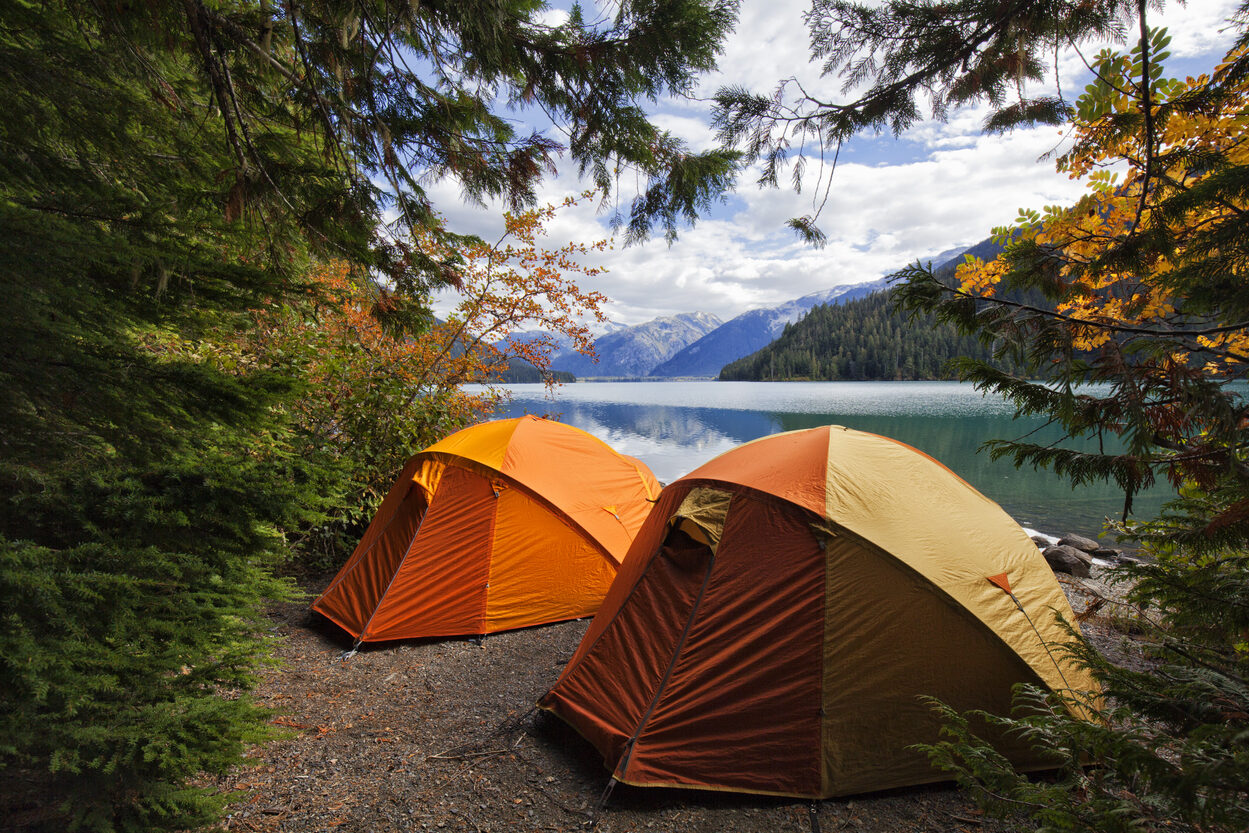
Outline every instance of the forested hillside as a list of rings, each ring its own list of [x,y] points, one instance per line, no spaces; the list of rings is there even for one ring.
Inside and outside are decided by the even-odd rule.
[[[840,305],[818,305],[799,321],[786,326],[781,336],[768,346],[723,367],[719,379],[732,381],[813,380],[906,380],[955,379],[955,374],[946,367],[948,360],[959,355],[988,360],[991,352],[973,337],[960,334],[951,324],[938,324],[930,314],[913,317],[891,311],[888,290]]]
[[[682,349],[666,361],[654,368],[650,375],[657,377],[714,376],[728,363],[743,357],[767,345],[779,335],[785,324],[798,320],[814,306],[820,303],[840,303],[870,294],[885,286],[884,278],[865,284],[840,285],[771,307],[752,309],[728,321]]]
[[[543,371],[521,358],[513,357],[508,360],[506,368],[499,373],[499,380],[507,384],[524,383],[541,383],[546,381]],[[551,370],[547,372],[556,383],[572,383],[576,381],[576,375],[565,371]]]

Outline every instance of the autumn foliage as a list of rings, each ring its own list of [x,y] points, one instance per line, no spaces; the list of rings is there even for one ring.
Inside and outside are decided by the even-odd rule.
[[[994,230],[1006,253],[992,262],[968,259],[949,288],[910,271],[915,280],[900,293],[905,304],[936,307],[1006,353],[1027,358],[1037,375],[1052,378],[1062,386],[1105,382],[1106,388],[1048,389],[968,365],[967,377],[1015,397],[1025,412],[1051,413],[1074,435],[1114,436],[1124,444],[1124,453],[1098,455],[1019,444],[998,444],[997,452],[1051,467],[1080,481],[1109,477],[1124,489],[1130,511],[1132,495],[1164,475],[1175,488],[1189,485],[1209,492],[1243,477],[1244,405],[1229,383],[1245,378],[1249,360],[1249,296],[1243,291],[1249,250],[1244,218],[1247,202],[1240,179],[1249,161],[1245,132],[1249,94],[1243,49],[1232,52],[1211,74],[1179,81],[1161,78],[1167,36],[1151,32],[1148,97],[1137,79],[1144,70],[1141,45],[1132,54],[1102,53],[1096,63],[1098,74],[1073,109],[1070,150],[1059,159],[1059,168],[1088,184],[1087,194],[1074,206],[1022,211],[1015,226]],[[1239,537],[1249,536],[1249,512],[1240,500],[1226,500],[1220,511],[1200,524],[1140,530],[1156,539],[1161,532],[1190,545],[1237,527]],[[1010,289],[1040,288],[1052,301],[1045,307],[1011,301]]]
[[[304,552],[330,561],[369,518],[407,457],[451,432],[489,415],[502,394],[497,382],[511,360],[522,359],[536,366],[554,384],[548,368],[558,336],[582,352],[591,351],[592,334],[585,320],[600,317],[605,295],[579,289],[575,279],[595,276],[604,270],[587,262],[609,243],[570,243],[551,250],[540,245],[547,223],[562,209],[580,201],[571,198],[562,204],[505,216],[505,231],[494,244],[478,241],[451,250],[434,234],[420,239],[428,257],[453,266],[457,288],[454,308],[444,319],[434,317],[427,308],[356,273],[344,262],[323,263],[310,270],[303,302],[267,305],[253,312],[255,326],[222,349],[241,365],[283,366],[298,374],[303,393],[288,404],[308,454],[319,456],[340,477],[339,509],[312,530],[292,531]],[[521,330],[538,332],[527,338],[509,339]]]
[[[1209,76],[1179,80],[1153,80],[1151,98],[1154,109],[1149,142],[1127,124],[1140,110],[1132,93],[1132,74],[1140,69],[1131,56],[1107,53],[1099,59],[1100,74],[1081,101],[1073,125],[1073,149],[1060,159],[1059,169],[1087,182],[1090,191],[1076,206],[1022,212],[1016,227],[997,232],[1003,238],[1015,237],[1030,250],[1044,253],[1046,271],[1061,297],[1053,313],[1067,328],[1075,349],[1094,352],[1125,336],[1164,334],[1182,348],[1169,357],[1174,364],[1187,366],[1200,359],[1207,374],[1236,374],[1238,365],[1249,360],[1249,333],[1242,324],[1200,326],[1205,315],[1187,315],[1186,276],[1171,273],[1201,266],[1217,245],[1217,237],[1245,211],[1243,198],[1194,202],[1194,196],[1230,167],[1249,164],[1249,146],[1245,139],[1247,92],[1243,80],[1213,99],[1205,96],[1212,83]],[[987,262],[972,259],[958,270],[959,290],[964,293],[991,298],[1003,278],[1019,265],[1017,259],[1005,258]],[[1166,37],[1154,32],[1154,61],[1165,58]],[[1241,54],[1233,53],[1214,72],[1226,71]],[[1123,247],[1131,240],[1137,244],[1129,261]],[[1114,169],[1128,163],[1122,183]]]
[[[1089,186],[1077,205],[1022,212],[1016,225],[995,232],[1006,251],[991,263],[969,258],[948,286],[919,265],[908,270],[896,296],[904,306],[954,321],[997,351],[1024,361],[1029,373],[1013,376],[968,359],[959,364],[962,377],[1012,398],[1020,413],[1041,414],[1065,428],[1072,443],[1045,447],[1023,440],[989,442],[993,454],[1013,456],[1017,464],[1049,468],[1077,482],[1109,478],[1127,494],[1123,518],[1108,522],[1108,528],[1141,547],[1147,558],[1114,574],[1127,584],[1127,604],[1111,605],[1136,636],[1130,662],[1109,657],[1077,638],[1064,648],[1093,669],[1108,696],[1096,722],[1074,719],[1062,703],[1032,688],[1021,691],[1015,716],[961,715],[946,709],[948,739],[927,749],[934,762],[960,780],[982,803],[1029,830],[1233,832],[1249,825],[1249,758],[1245,754],[1249,725],[1249,414],[1244,382],[1249,376],[1249,136],[1249,66],[1243,41],[1210,74],[1178,81],[1162,77],[1167,37],[1142,25],[1143,36],[1129,55],[1105,51],[1094,62],[1095,78],[1071,111],[1071,145],[1058,166]],[[1027,779],[976,734],[981,720],[1056,752],[1056,775],[1046,780]],[[1160,478],[1168,480],[1176,495],[1157,518],[1131,518],[1132,494]],[[1024,303],[1019,290],[1039,290],[1046,302]]]

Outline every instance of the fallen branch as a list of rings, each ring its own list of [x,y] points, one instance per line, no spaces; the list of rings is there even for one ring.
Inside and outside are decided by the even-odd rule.
[[[1108,600],[1102,596],[1097,596],[1092,602],[1088,604],[1082,612],[1076,614],[1075,618],[1077,622],[1084,622],[1103,606]]]

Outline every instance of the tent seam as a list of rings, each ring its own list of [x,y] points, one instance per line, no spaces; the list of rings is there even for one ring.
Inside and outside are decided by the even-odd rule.
[[[387,584],[386,588],[379,597],[374,609],[365,623],[357,640],[357,645],[364,642],[370,625],[383,605],[394,582],[406,563],[425,520],[428,515],[428,505],[405,549],[404,554]],[[432,505],[432,500],[428,502]]]
[[[821,794],[832,791],[832,774],[828,765],[828,758],[825,752],[825,738],[828,732],[829,716],[826,709],[827,688],[829,673],[826,647],[829,641],[829,584],[830,580],[829,555],[829,540],[816,537],[822,555],[824,578],[822,589],[823,617],[822,639],[820,647],[820,662],[819,741],[818,747],[819,763],[819,790]],[[821,520],[828,521],[827,500],[827,484],[830,453],[832,444],[832,428],[827,433],[825,460],[825,509]]]
[[[350,562],[321,594],[314,603],[314,607],[358,568],[372,550],[382,539],[389,527],[399,518],[400,512],[396,511],[381,529],[372,543],[358,557],[354,557]],[[425,510],[421,512],[423,522],[424,515],[428,508],[427,500]],[[410,484],[409,488],[416,488],[414,479]]]
[[[965,618],[973,622],[1023,663],[1048,690],[1057,691],[1055,687],[1049,685],[1040,671],[1024,657],[994,628],[943,588],[933,579],[901,558],[830,517],[826,502],[824,511],[819,515],[828,523],[869,550],[880,554],[899,566],[908,574],[917,577],[930,586],[949,605]],[[778,504],[795,507],[801,511],[815,515],[810,509],[784,497],[746,485],[715,478],[682,478],[679,482],[697,485],[716,484],[722,490],[736,492],[748,492],[752,496]],[[1049,644],[1032,624],[1032,630],[1038,638],[1042,647],[1049,654]],[[882,438],[909,449],[906,444],[887,437]],[[1065,676],[1055,662],[1059,670],[1059,676],[1065,680]]]
[[[489,546],[485,583],[483,588],[478,626],[480,634],[484,635],[487,631],[486,623],[489,607],[490,594],[496,550],[497,519],[501,506],[500,502],[501,492],[491,484],[495,500],[494,507],[490,517]]]
[[[431,456],[439,456],[449,458],[458,466],[479,474],[484,471],[490,473],[489,477],[496,477],[511,487],[519,490],[541,505],[548,508],[551,512],[587,538],[606,560],[618,568],[621,562],[617,562],[607,548],[596,536],[563,510],[529,487],[505,473],[470,458],[446,452],[430,452]]]
[[[934,580],[883,547],[856,533],[852,530],[831,519],[826,517],[826,521],[870,552],[876,553],[899,566],[903,572],[919,579],[960,616],[989,635],[991,639],[1002,646],[1028,668],[1041,684],[1051,691],[1057,690],[1047,683],[1039,671],[993,628]],[[1033,627],[1042,646],[1048,651],[1047,643]]]
[[[577,652],[580,658],[575,666],[571,664],[565,668],[560,677],[562,679],[574,673],[584,659],[593,652],[594,648],[597,644],[610,629],[628,603],[646,576],[649,565],[654,558],[655,554],[663,545],[663,541],[666,540],[667,533],[665,533],[657,548],[650,553],[647,570],[643,570],[625,596],[616,610],[611,619],[607,622],[591,644],[590,644],[583,653],[579,648]],[[665,527],[669,525],[673,516],[671,514],[668,519],[664,522]],[[641,528],[638,533],[634,540],[641,535]]]

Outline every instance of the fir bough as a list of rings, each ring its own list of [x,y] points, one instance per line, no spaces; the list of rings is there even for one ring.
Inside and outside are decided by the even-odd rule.
[[[767,97],[736,87],[719,92],[715,116],[722,140],[761,164],[760,184],[776,186],[781,170],[818,151],[831,159],[844,141],[862,131],[901,133],[926,114],[941,119],[960,105],[977,102],[990,108],[985,130],[1067,122],[1070,130],[1056,157],[1060,170],[1084,181],[1088,192],[1074,205],[1022,210],[1016,223],[994,235],[1005,251],[993,259],[970,258],[951,276],[917,265],[899,273],[893,298],[920,323],[930,315],[975,338],[990,357],[970,355],[955,364],[959,377],[1013,401],[1019,414],[1044,416],[1087,449],[1089,439],[1105,441],[1088,452],[1012,439],[992,442],[989,451],[1025,467],[1051,470],[1070,482],[1110,481],[1123,488],[1125,510],[1110,531],[1140,546],[1147,561],[1119,571],[1129,588],[1126,605],[1111,620],[1139,641],[1133,661],[1114,662],[1073,637],[1070,647],[1104,685],[1105,703],[1090,721],[1087,703],[1072,710],[1060,695],[1022,689],[1015,716],[959,715],[944,709],[950,739],[928,748],[933,760],[1024,831],[1241,831],[1249,824],[1249,631],[1245,588],[1249,586],[1249,271],[1249,167],[1244,116],[1249,97],[1249,5],[1240,5],[1231,22],[1237,43],[1209,74],[1182,80],[1165,76],[1169,36],[1150,25],[1152,2],[888,2],[880,4],[816,0],[807,16],[813,58],[841,91],[785,80]],[[1038,89],[1057,50],[1091,41],[1127,41],[1127,50],[1104,49],[1088,61],[1093,77],[1082,91]],[[996,730],[1017,732],[1056,755],[1056,772],[1037,779],[1020,774],[975,731],[987,721]],[[1156,518],[1133,519],[1132,496],[1160,481],[1172,485],[1176,497]]]
[[[1026,828],[1041,831],[1190,831],[1197,833],[1242,831],[1249,823],[1249,641],[1249,592],[1245,581],[1249,564],[1243,553],[1201,558],[1168,558],[1123,569],[1123,579],[1132,583],[1126,606],[1110,615],[1134,633],[1124,649],[1131,661],[1112,662],[1087,643],[1073,640],[1070,647],[1104,685],[1107,702],[1088,720],[1077,715],[1090,704],[1082,699],[1073,714],[1068,697],[1025,687],[1017,692],[1015,716],[961,715],[939,704],[947,739],[925,748],[934,764],[954,776],[984,806]],[[971,719],[985,720],[1000,732],[1017,734],[1036,747],[1056,753],[1057,769],[1039,776],[1022,775],[972,729]]]
[[[530,0],[465,3],[103,3],[92,0],[0,3],[0,295],[5,299],[0,338],[0,634],[0,811],[9,827],[58,831],[183,829],[213,821],[225,798],[194,785],[239,763],[246,745],[267,736],[265,715],[246,695],[267,649],[260,610],[289,591],[271,569],[317,526],[357,476],[342,459],[320,452],[291,414],[298,397],[314,396],[300,351],[268,361],[219,349],[256,326],[255,310],[287,303],[308,310],[308,269],[331,258],[347,261],[354,280],[402,299],[385,322],[401,338],[417,338],[430,323],[429,292],[458,281],[456,256],[432,257],[471,239],[445,226],[426,191],[431,180],[452,176],[469,200],[529,205],[563,145],[543,134],[519,135],[507,107],[541,108],[565,128],[570,156],[609,193],[619,168],[635,168],[649,185],[628,216],[633,237],[689,219],[732,178],[736,153],[695,153],[645,119],[640,105],[662,94],[683,92],[714,60],[736,8],[718,0],[618,4],[616,17],[548,25]],[[431,398],[409,403],[425,437],[453,422],[444,404]]]

